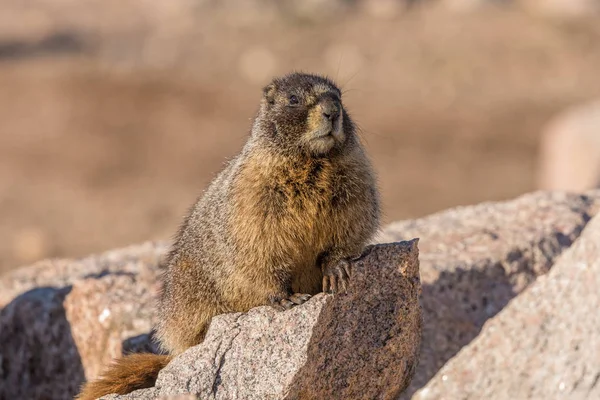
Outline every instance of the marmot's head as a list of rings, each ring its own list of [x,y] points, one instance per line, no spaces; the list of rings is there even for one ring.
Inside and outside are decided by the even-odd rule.
[[[256,122],[258,126],[254,131],[254,135],[266,136],[269,142],[281,149],[293,152],[301,151],[316,156],[324,156],[335,150],[340,150],[350,143],[354,143],[354,126],[348,114],[344,109],[341,98],[341,92],[331,80],[317,75],[298,73],[293,73],[282,77],[276,78],[263,89],[263,96],[258,117]]]

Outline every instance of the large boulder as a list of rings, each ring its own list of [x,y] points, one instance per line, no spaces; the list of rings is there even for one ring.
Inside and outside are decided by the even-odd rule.
[[[71,327],[66,317],[63,302],[70,289],[41,287],[27,292],[17,297],[0,312],[0,399],[71,399],[85,378],[80,356],[72,335]]]
[[[594,218],[574,245],[561,256],[548,275],[540,278],[493,319],[488,322],[479,336],[441,369],[431,381],[414,397],[419,400],[440,399],[547,399],[570,399],[579,400],[600,398],[600,321],[598,289],[600,285],[600,216]]]
[[[123,350],[149,347],[145,339],[141,345],[135,339],[150,330],[154,316],[153,302],[161,259],[167,248],[165,243],[148,243],[77,260],[48,260],[14,271],[0,279],[0,338],[0,399],[72,399],[85,379],[94,378],[111,357],[121,356]]]
[[[487,203],[448,210],[420,219],[394,223],[387,227],[380,237],[379,241],[393,241],[416,237],[421,238],[420,245],[421,277],[423,285],[422,301],[424,317],[423,337],[420,362],[411,385],[402,398],[408,399],[419,388],[426,384],[447,361],[478,335],[485,321],[497,314],[511,299],[520,293],[539,276],[547,273],[557,257],[574,242],[591,217],[598,209],[600,192],[594,191],[584,195],[569,194],[557,192],[538,192],[522,196],[512,201]]]
[[[146,338],[156,322],[155,303],[158,292],[157,275],[143,276],[135,274],[130,275],[110,274],[99,278],[88,278],[74,283],[71,291],[66,297],[63,303],[67,319],[70,323],[73,338],[78,350],[87,380],[96,378],[113,358],[118,358],[126,351],[131,351],[133,346],[131,339]],[[149,343],[146,339],[143,349]],[[155,352],[158,348],[148,349]]]
[[[157,351],[149,334],[155,318],[153,301],[157,292],[161,260],[168,248],[165,242],[134,246],[79,260],[47,260],[0,277],[0,351],[0,382],[11,382],[3,387],[14,398],[36,398],[33,387],[46,388],[39,393],[53,393],[51,398],[71,398],[81,381],[95,377],[109,359],[128,351]],[[420,237],[421,278],[423,283],[422,301],[424,320],[421,359],[412,384],[403,396],[407,397],[428,382],[444,364],[479,333],[483,324],[540,275],[545,274],[558,256],[577,238],[589,219],[597,212],[599,191],[583,195],[556,193],[533,193],[508,202],[489,203],[449,210],[421,219],[394,223],[384,230],[378,242],[395,242]],[[318,398],[325,393],[316,377],[312,375],[328,358],[319,358],[320,350],[307,356],[307,364],[301,368],[290,385],[290,394],[300,396],[299,387],[310,388]],[[320,314],[334,306],[328,296],[318,296],[302,308],[291,311],[298,314],[318,305]],[[250,321],[256,318],[279,320],[284,315],[265,308],[239,317],[239,321]],[[340,314],[335,329],[351,332],[358,329]],[[363,303],[358,297],[353,303],[354,309],[384,307],[378,302]],[[348,370],[336,367],[343,374],[335,376],[345,382],[355,366],[347,365]],[[228,315],[216,318],[214,325],[231,323]],[[319,322],[312,334],[315,339],[322,327],[333,328]],[[322,346],[334,346],[328,335],[320,342]],[[396,378],[403,382],[406,370],[398,369]],[[317,349],[316,345],[304,343],[305,349]],[[233,364],[233,353],[227,353],[227,361]],[[364,361],[349,358],[348,363]],[[394,392],[399,386],[392,385],[390,391]],[[337,340],[349,337],[342,333]]]
[[[26,267],[20,268],[0,276],[0,307],[2,307],[19,295],[29,290],[39,287],[67,287],[86,278],[93,279],[98,279],[110,274],[125,275],[139,275],[145,280],[150,280],[159,272],[162,260],[168,249],[168,243],[164,241],[157,242],[147,242],[143,244],[131,246],[80,259],[47,259]]]
[[[222,399],[282,399],[371,398],[394,399],[407,387],[413,375],[418,359],[422,322],[419,301],[420,286],[417,241],[374,246],[363,257],[355,262],[348,293],[336,296],[319,294],[305,304],[284,312],[277,311],[270,307],[258,307],[247,313],[226,314],[214,318],[203,343],[190,349],[176,358],[160,373],[155,387],[134,392],[126,396],[116,396],[115,399],[152,399],[158,396],[189,392],[201,398]]]

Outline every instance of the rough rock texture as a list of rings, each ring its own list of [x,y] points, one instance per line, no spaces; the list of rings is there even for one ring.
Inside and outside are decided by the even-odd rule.
[[[149,332],[153,318],[152,298],[156,290],[156,278],[159,271],[159,262],[166,248],[164,244],[149,243],[78,260],[47,260],[3,276],[0,280],[0,312],[0,399],[22,398],[33,399],[72,399],[86,378],[94,377],[111,356],[121,355],[121,348],[132,350],[148,347],[147,340],[136,340],[135,336]]]
[[[49,260],[15,271],[0,278],[0,337],[0,382],[11,382],[0,390],[10,390],[14,398],[37,398],[35,393],[52,393],[58,398],[70,398],[83,379],[94,377],[110,356],[118,355],[120,351],[156,351],[148,335],[154,316],[153,300],[160,261],[167,248],[166,243],[148,243],[79,260]],[[600,190],[583,196],[557,193],[534,193],[509,202],[491,203],[445,211],[423,219],[395,223],[386,228],[378,241],[389,242],[420,237],[422,296],[424,319],[421,358],[412,384],[404,398],[424,385],[444,364],[479,333],[483,324],[540,275],[547,272],[557,256],[576,239],[587,222],[597,212]],[[301,381],[319,397],[321,388],[309,379],[311,371],[326,372],[317,365],[324,360],[317,350],[306,357],[316,365],[302,368],[294,378],[298,386],[289,386],[297,391]],[[255,319],[281,318],[279,314],[260,309],[239,317],[233,324],[249,323]],[[320,297],[294,312],[317,306],[327,309],[335,305]],[[215,324],[227,324],[231,315],[217,318]],[[232,364],[234,355],[228,350],[225,361]],[[233,388],[216,384],[218,392]],[[251,340],[268,342],[265,336],[258,336]],[[308,349],[319,349],[312,338]],[[281,364],[279,374],[286,374],[286,364]],[[225,347],[222,348],[213,354],[225,355]],[[282,346],[280,338],[273,347]],[[370,362],[364,368],[377,365]]]
[[[561,256],[549,274],[540,278],[493,319],[487,323],[479,336],[441,369],[432,381],[414,397],[419,400],[436,399],[547,399],[600,399],[600,321],[598,308],[599,304],[600,270],[600,215],[591,221],[575,244]]]
[[[485,321],[500,311],[506,304],[539,276],[547,273],[558,255],[572,244],[592,215],[596,214],[600,192],[594,191],[585,196],[561,193],[538,192],[526,195],[509,202],[485,203],[475,206],[452,209],[421,219],[395,223],[389,226],[381,236],[379,241],[392,241],[415,237],[420,237],[421,278],[424,286],[422,299],[424,318],[423,338],[420,362],[410,388],[402,398],[407,398],[429,381],[442,365],[479,334]]]
[[[71,399],[85,378],[77,347],[72,337],[70,325],[65,315],[63,300],[69,289],[58,289],[42,287],[27,292],[16,298],[0,311],[0,399]]]
[[[104,400],[124,399],[133,400],[142,400],[146,399],[159,400],[195,400],[200,398],[195,395],[189,394],[181,394],[169,395],[161,396],[157,388],[151,388],[143,391],[139,391],[135,393],[130,394],[121,396],[115,395],[109,395],[102,398]]]
[[[0,308],[9,302],[16,296],[35,287],[63,287],[71,285],[75,282],[85,278],[99,278],[108,274],[138,274],[144,276],[153,276],[159,270],[161,261],[168,248],[168,242],[148,242],[143,244],[131,246],[76,260],[68,259],[50,259],[41,261],[30,266],[17,269],[0,276]]]
[[[418,298],[420,289],[417,240],[406,242],[375,246],[362,258],[356,262],[348,294],[334,296],[319,294],[305,304],[285,312],[276,311],[270,307],[258,307],[247,313],[235,313],[218,316],[213,320],[204,343],[189,350],[179,356],[160,372],[155,388],[137,391],[129,395],[113,397],[117,399],[150,399],[156,396],[190,392],[203,399],[287,399],[368,398],[393,399],[407,386],[416,366],[421,335],[421,312]]]
[[[538,172],[538,186],[545,190],[560,190],[581,191],[599,187],[600,183],[600,100],[571,108],[560,114],[549,123],[542,136]]]
[[[71,325],[73,337],[78,349],[87,379],[96,378],[111,360],[122,355],[125,349],[131,351],[135,348],[134,342],[128,340],[129,348],[125,348],[124,341],[150,331],[156,321],[155,302],[158,292],[157,277],[149,274],[145,279],[139,275],[131,274],[109,274],[98,279],[90,278],[74,283],[71,291],[64,301],[66,316]]]

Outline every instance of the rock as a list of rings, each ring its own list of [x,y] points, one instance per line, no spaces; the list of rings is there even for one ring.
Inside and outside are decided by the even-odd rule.
[[[62,301],[70,289],[59,289],[44,287],[31,290],[17,297],[0,311],[0,399],[72,399],[85,378],[77,347],[72,336],[71,327],[66,317]]]
[[[549,123],[542,136],[540,150],[540,159],[538,169],[538,185],[541,189],[550,190],[561,190],[580,191],[599,187],[600,183],[600,100],[584,105],[574,107],[560,114]]]
[[[58,287],[66,287],[81,279],[97,277],[112,273],[127,274],[153,275],[157,273],[161,261],[168,249],[168,242],[148,242],[143,244],[132,246],[77,260],[67,259],[55,259],[44,260],[27,267],[20,268],[0,276],[0,307],[2,307],[18,295],[34,288],[47,286]]]
[[[434,399],[578,399],[600,399],[600,321],[598,310],[598,289],[600,285],[600,215],[590,222],[574,245],[560,257],[548,275],[540,278],[493,319],[488,322],[479,336],[441,369],[425,388],[414,397],[419,400]]]
[[[489,203],[450,210],[417,220],[394,223],[384,230],[378,241],[389,242],[420,237],[424,324],[421,357],[413,382],[404,398],[423,386],[444,364],[479,333],[485,321],[497,314],[506,304],[539,276],[547,272],[557,256],[576,239],[587,222],[598,211],[599,190],[582,195],[555,193],[533,193],[509,202]],[[0,277],[0,326],[0,356],[5,361],[17,357],[20,361],[0,362],[0,381],[22,386],[10,389],[12,393],[35,396],[32,387],[48,388],[43,391],[70,394],[85,378],[93,378],[110,357],[129,351],[157,351],[149,333],[155,317],[153,304],[161,260],[167,249],[165,242],[134,246],[79,260],[47,260]],[[354,347],[351,355],[342,350],[335,356],[318,346],[331,346],[332,352],[358,332],[376,334],[365,328],[375,324],[363,315],[354,326],[353,314],[332,316],[352,301],[357,313],[373,308],[376,315],[398,300],[399,291],[377,294],[381,299],[321,296],[288,314],[298,319],[290,322],[286,313],[275,313],[269,308],[260,308],[249,313],[224,315],[215,319],[211,344],[193,350],[198,357],[214,356],[227,366],[218,373],[223,384],[216,385],[216,393],[226,397],[236,390],[231,379],[251,389],[261,379],[273,390],[289,387],[289,398],[301,397],[300,388],[310,388],[309,396],[327,397],[327,391],[350,380],[347,375],[362,367],[360,373],[373,378],[373,388],[382,388],[386,379],[397,380],[389,387],[391,392],[400,390],[408,370],[407,366],[376,373],[380,362],[388,360],[377,351],[365,355]],[[238,376],[233,372],[248,360],[241,351],[248,342],[257,348],[257,364]],[[193,373],[215,366],[198,361],[185,367],[183,357],[177,368]],[[156,388],[156,396],[166,394],[167,388],[182,383],[165,372],[160,390]],[[269,381],[261,375],[269,365],[278,370]],[[351,398],[354,382],[339,391]],[[267,364],[273,354],[287,363]],[[384,338],[382,350],[397,344]],[[49,292],[41,297],[36,287],[46,287]],[[250,334],[256,325],[261,327],[260,334]],[[298,336],[297,341],[287,342],[293,334]],[[63,375],[61,364],[69,367]],[[219,329],[228,330],[219,338]],[[194,381],[199,388],[205,381]],[[405,350],[396,347],[389,352]],[[240,332],[236,339],[232,332]],[[305,352],[293,353],[298,348]]]
[[[420,236],[421,277],[423,284],[422,302],[424,317],[423,339],[419,365],[411,386],[402,397],[407,399],[419,388],[426,384],[442,366],[464,346],[477,336],[486,320],[494,316],[514,297],[521,292],[539,276],[547,273],[556,258],[573,243],[589,220],[597,211],[600,192],[596,191],[587,195],[541,192],[526,195],[508,202],[488,203],[448,210],[425,218],[391,224],[377,240],[382,241],[393,241]]]
[[[119,399],[136,400],[193,400],[200,399],[196,396],[191,394],[181,394],[161,396],[155,388],[149,388],[151,389],[144,390],[143,394],[138,392],[126,395],[121,396],[115,395],[109,395],[102,398],[102,399],[107,400]]]
[[[285,312],[279,312],[270,307],[258,307],[247,313],[232,313],[215,317],[203,343],[190,349],[176,358],[160,373],[155,387],[134,392],[126,396],[108,397],[116,399],[147,399],[178,393],[189,392],[201,398],[224,399],[382,398],[393,399],[408,385],[417,363],[422,320],[418,298],[420,289],[417,240],[406,242],[375,246],[361,259],[356,262],[348,294],[334,296],[319,294],[306,303]]]
[[[89,278],[74,283],[72,290],[65,298],[64,305],[67,318],[71,325],[72,334],[88,380],[97,378],[113,358],[121,357],[124,352],[124,342],[129,341],[129,351],[136,349],[157,352],[157,348],[147,348],[149,340],[148,335],[144,335],[145,343],[140,343],[140,335],[151,331],[153,326],[157,322],[154,306],[158,292],[158,275],[143,277],[133,274],[126,275],[110,274],[97,279]],[[131,338],[138,338],[138,343],[132,343]]]
[[[131,336],[147,333],[151,328],[154,318],[153,299],[157,289],[156,285],[160,259],[167,248],[164,244],[149,243],[78,260],[47,260],[5,275],[0,281],[0,306],[4,306],[0,313],[0,399],[20,398],[37,399],[72,399],[85,379],[95,377],[112,356],[120,356],[125,344],[131,349],[141,348],[150,349],[146,340],[132,340]]]

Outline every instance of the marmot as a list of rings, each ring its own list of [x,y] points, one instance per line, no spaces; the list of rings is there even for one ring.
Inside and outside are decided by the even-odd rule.
[[[247,311],[253,307],[270,304],[285,310],[320,292],[344,292],[351,272],[349,261],[359,255],[378,229],[380,216],[379,196],[374,173],[356,132],[355,125],[342,103],[342,93],[330,79],[312,74],[293,73],[274,80],[263,89],[263,96],[248,139],[240,154],[229,162],[190,211],[179,231],[169,255],[159,302],[159,322],[156,331],[160,345],[170,355],[136,354],[123,357],[110,366],[101,379],[85,385],[78,399],[93,399],[111,393],[125,394],[137,389],[153,386],[159,371],[176,355],[202,342],[212,317],[222,313]]]

